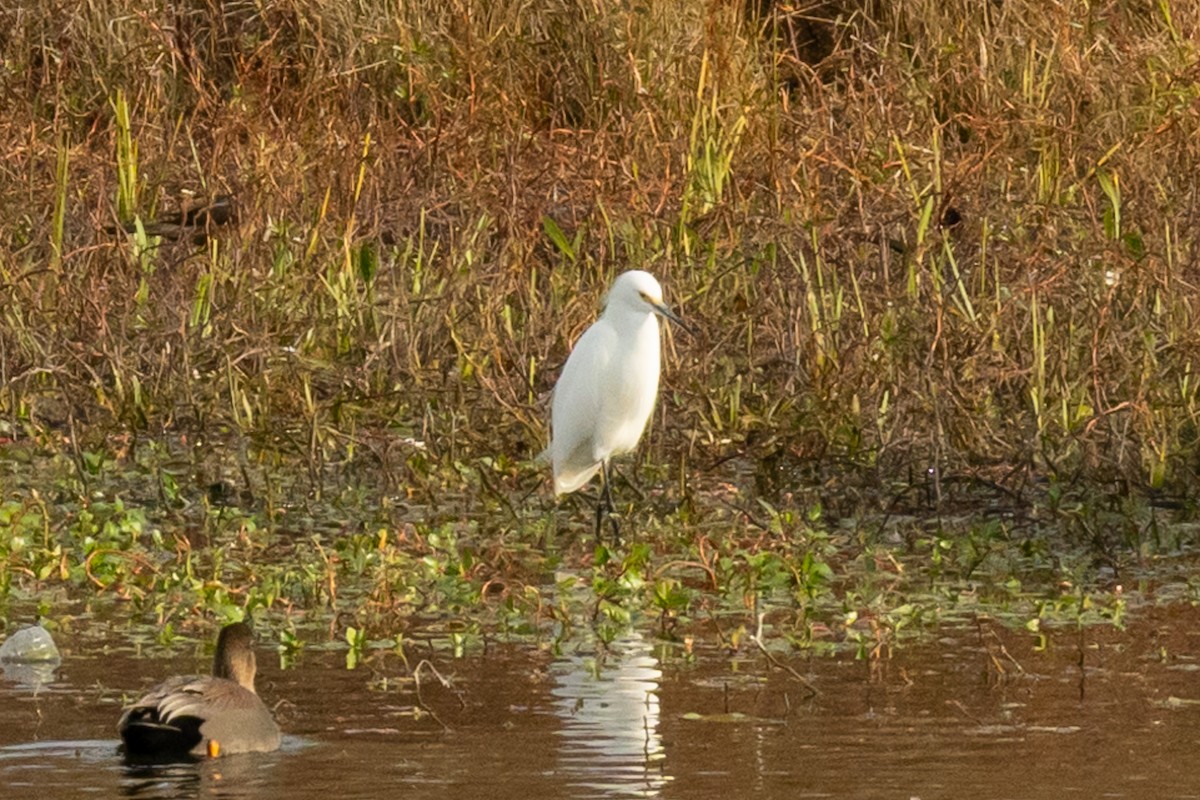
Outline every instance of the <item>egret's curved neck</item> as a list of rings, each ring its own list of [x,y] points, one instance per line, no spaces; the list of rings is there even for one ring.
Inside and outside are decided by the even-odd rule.
[[[603,317],[613,325],[622,337],[630,337],[644,335],[647,327],[657,336],[658,330],[658,322],[656,314],[647,308],[642,308],[626,306],[619,306],[606,309]]]

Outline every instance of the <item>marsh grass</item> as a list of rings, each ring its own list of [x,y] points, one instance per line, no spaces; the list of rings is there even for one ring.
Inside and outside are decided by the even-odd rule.
[[[479,534],[504,541],[514,527],[545,534],[540,516],[522,514],[538,482],[528,462],[544,445],[546,395],[615,273],[632,267],[654,271],[697,333],[668,337],[663,396],[640,465],[651,503],[686,522],[737,506],[739,525],[757,516],[750,496],[784,507],[892,514],[918,496],[933,510],[959,486],[990,486],[1027,504],[1055,506],[1065,495],[1171,495],[1185,511],[1193,504],[1198,460],[1197,187],[1200,3],[822,3],[807,11],[775,3],[430,2],[80,3],[65,7],[19,1],[0,11],[4,117],[0,142],[0,437],[47,453],[68,449],[87,496],[86,452],[128,460],[146,441],[187,440],[194,454],[172,490],[196,505],[224,470],[263,500],[267,525],[290,503],[321,503],[347,479],[429,521],[449,509],[500,512]],[[239,225],[174,239],[147,234],[146,223],[184,205],[186,197],[237,196]],[[296,486],[258,477],[275,468],[304,475]],[[657,602],[670,606],[681,587],[667,584]],[[217,468],[205,447],[230,447]]]
[[[5,206],[3,411],[10,433],[36,432],[74,415],[95,431],[228,424],[247,434],[300,426],[318,464],[382,424],[420,431],[438,458],[531,455],[544,438],[542,397],[614,272],[636,266],[657,271],[702,333],[672,343],[660,446],[676,451],[688,439],[688,470],[739,449],[756,458],[767,447],[804,459],[834,453],[888,473],[918,464],[957,470],[1119,477],[1156,488],[1189,484],[1196,463],[1192,216],[1196,85],[1188,6],[1147,9],[826,6],[808,25],[836,43],[817,63],[800,63],[792,11],[655,3],[638,12],[583,4],[295,4],[121,8],[97,1],[77,7],[63,41],[45,40],[35,5],[7,11],[8,174],[0,201]],[[244,221],[205,247],[104,233],[105,223],[149,219],[179,202],[179,190],[237,193]]]

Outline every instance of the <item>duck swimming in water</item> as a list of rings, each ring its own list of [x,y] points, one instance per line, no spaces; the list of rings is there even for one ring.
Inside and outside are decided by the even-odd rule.
[[[173,677],[163,682],[125,710],[118,727],[127,756],[146,758],[198,757],[253,752],[268,752],[280,748],[281,734],[270,712],[255,691],[256,660],[251,645],[251,627],[244,622],[224,626],[219,635],[211,675]]]

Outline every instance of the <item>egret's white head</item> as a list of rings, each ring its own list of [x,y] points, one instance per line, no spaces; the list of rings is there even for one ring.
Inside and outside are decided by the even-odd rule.
[[[681,324],[680,320],[663,301],[661,285],[650,273],[639,270],[632,270],[623,273],[615,280],[606,298],[605,313],[614,312],[618,313],[631,311],[649,313],[654,313]]]

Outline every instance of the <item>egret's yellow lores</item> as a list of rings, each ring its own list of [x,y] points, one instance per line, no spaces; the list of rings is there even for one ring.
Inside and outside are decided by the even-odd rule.
[[[551,442],[543,454],[552,463],[556,495],[572,492],[586,484],[598,471],[602,471],[603,492],[596,516],[597,536],[606,510],[613,511],[608,470],[609,458],[635,449],[651,415],[657,396],[661,360],[658,315],[683,324],[663,301],[660,283],[647,272],[635,270],[618,275],[607,296],[603,313],[576,342],[556,384],[551,409]],[[615,520],[611,520],[615,536],[618,530]]]

